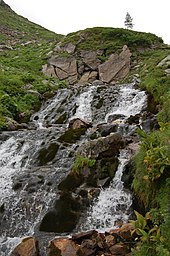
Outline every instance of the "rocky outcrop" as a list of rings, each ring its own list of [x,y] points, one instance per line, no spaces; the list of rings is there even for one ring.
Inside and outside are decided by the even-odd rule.
[[[168,55],[168,56],[164,58],[161,62],[158,63],[157,67],[168,67],[170,64],[170,55]]]
[[[170,65],[170,55],[168,55],[168,56],[164,58],[161,62],[158,63],[157,67],[161,67],[165,68],[165,73],[168,75],[170,75],[170,67],[169,69]]]
[[[63,57],[53,56],[48,60],[49,64],[44,66],[43,68],[43,72],[51,76],[55,76],[60,80],[66,80],[70,83],[68,84],[73,84],[77,82],[77,75],[78,77],[77,68],[77,60],[73,57]]]
[[[60,80],[65,80],[71,85],[78,83],[81,84],[91,83],[97,79],[99,79],[105,83],[111,83],[113,84],[125,77],[126,77],[129,72],[130,68],[130,61],[131,53],[129,49],[125,44],[122,51],[120,54],[114,53],[109,57],[108,61],[102,62],[98,57],[103,55],[103,51],[95,50],[97,51],[83,50],[78,53],[76,50],[76,46],[70,43],[69,43],[62,47],[59,43],[54,50],[53,54],[50,53],[51,56],[47,64],[43,66],[43,73],[49,76],[57,77]]]
[[[130,61],[131,53],[128,47],[125,45],[123,48],[122,52],[119,54],[115,53],[110,56],[108,61],[104,62],[103,64],[99,65],[99,78],[104,82],[109,83],[113,83],[113,84],[120,79],[126,77],[130,70]]]

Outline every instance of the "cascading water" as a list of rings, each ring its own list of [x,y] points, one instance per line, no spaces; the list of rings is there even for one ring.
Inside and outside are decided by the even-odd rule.
[[[132,197],[130,192],[124,189],[123,183],[121,180],[125,166],[128,162],[130,156],[128,150],[122,150],[120,154],[119,159],[120,165],[119,163],[118,169],[113,180],[108,188],[104,189],[102,188],[98,197],[88,211],[87,215],[87,219],[81,226],[81,230],[85,230],[94,229],[100,231],[106,231],[112,228],[116,228],[119,222],[124,223],[128,221],[130,213],[131,213],[130,208],[132,204]]]
[[[89,121],[91,122],[92,120],[92,116],[91,103],[93,99],[93,91],[95,90],[95,86],[91,86],[89,89],[82,93],[80,95],[77,100],[77,107],[78,105],[75,115],[71,118],[76,118],[76,117],[84,120]]]
[[[0,149],[0,214],[1,218],[0,241],[0,250],[2,256],[10,255],[11,246],[20,241],[20,237],[28,236],[35,232],[35,228],[57,197],[57,186],[69,171],[74,159],[72,156],[74,151],[82,143],[81,139],[72,144],[64,143],[60,142],[60,137],[67,129],[69,121],[74,118],[81,118],[95,125],[99,123],[107,122],[110,116],[114,114],[120,114],[124,115],[126,120],[130,115],[134,115],[141,112],[146,102],[146,96],[144,92],[134,89],[133,85],[111,86],[102,86],[92,86],[70,89],[62,89],[58,91],[56,95],[42,106],[41,110],[33,115],[31,119],[30,130],[11,132],[2,132],[0,135],[1,140]],[[85,221],[84,227],[102,229],[112,227],[113,223],[118,219],[127,221],[131,202],[131,196],[128,192],[124,190],[121,180],[123,169],[129,158],[126,151],[123,150],[119,158],[120,164],[116,175],[109,188],[101,190],[99,197],[90,209],[87,221]],[[90,140],[84,134],[83,140]],[[98,102],[102,103],[99,108]]]

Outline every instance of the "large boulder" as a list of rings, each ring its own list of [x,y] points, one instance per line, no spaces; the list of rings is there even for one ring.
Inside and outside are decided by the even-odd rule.
[[[65,80],[71,85],[78,83],[79,84],[93,83],[98,77],[102,82],[107,83],[114,83],[119,80],[125,77],[129,73],[130,67],[130,61],[131,53],[129,49],[125,44],[122,51],[120,54],[114,53],[110,56],[108,61],[107,61],[102,64],[98,57],[103,55],[103,51],[81,50],[80,52],[76,52],[76,46],[71,43],[69,43],[63,46],[59,43],[54,50],[53,54],[50,53],[48,63],[44,65],[42,70],[45,75],[56,77],[60,80]],[[63,52],[67,56],[61,56]]]
[[[73,84],[77,82],[77,60],[73,57],[60,57],[57,55],[58,56],[53,56],[49,59],[48,64],[43,66],[43,73],[47,75],[54,76],[55,76],[60,80],[65,80],[65,79],[70,83],[68,84]]]
[[[116,155],[118,155],[119,151],[120,148],[124,147],[125,143],[124,139],[122,137],[119,133],[111,133],[111,134],[105,137],[101,137],[97,139],[92,140],[85,143],[78,149],[78,154],[82,155],[86,157],[93,158],[97,158],[110,157]]]
[[[103,64],[99,65],[99,78],[104,82],[109,83],[113,83],[113,84],[117,81],[126,77],[130,70],[130,61],[131,53],[128,47],[125,45],[123,48],[122,52],[119,54],[115,53],[110,56],[108,61],[104,62]]]

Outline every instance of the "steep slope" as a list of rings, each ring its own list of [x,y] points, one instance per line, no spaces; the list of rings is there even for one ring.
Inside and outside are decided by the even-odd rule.
[[[32,111],[41,104],[40,94],[58,88],[57,83],[53,84],[48,80],[50,79],[45,80],[45,76],[41,73],[42,64],[46,62],[46,55],[63,36],[62,35],[58,35],[39,26],[16,14],[12,9],[1,0],[0,7],[0,129],[7,129],[7,122],[12,125],[11,129],[16,129],[12,119],[22,122],[27,122]]]

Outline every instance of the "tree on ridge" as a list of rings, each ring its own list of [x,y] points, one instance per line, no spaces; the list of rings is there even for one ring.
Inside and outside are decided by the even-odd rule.
[[[127,29],[133,29],[133,24],[134,26],[133,22],[133,19],[129,13],[127,11],[125,18],[124,24]]]

